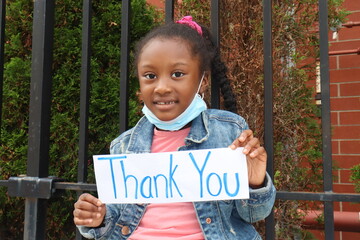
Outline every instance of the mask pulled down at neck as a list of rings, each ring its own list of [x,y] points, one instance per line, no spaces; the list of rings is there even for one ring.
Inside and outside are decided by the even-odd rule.
[[[159,129],[171,131],[175,131],[179,130],[189,123],[194,119],[202,112],[207,109],[206,103],[198,93],[200,89],[204,76],[205,73],[203,73],[199,86],[199,87],[192,101],[188,107],[180,115],[173,119],[168,121],[163,121],[157,118],[155,114],[153,114],[149,108],[144,104],[142,111],[146,117],[149,121],[149,122],[153,124]]]

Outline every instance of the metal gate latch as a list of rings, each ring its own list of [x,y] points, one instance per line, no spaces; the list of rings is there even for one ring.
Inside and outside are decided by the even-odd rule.
[[[26,197],[35,198],[50,199],[54,193],[56,189],[53,189],[53,182],[61,180],[61,179],[54,177],[40,178],[36,177],[24,176],[18,177],[10,177],[8,180],[8,195],[12,197]]]

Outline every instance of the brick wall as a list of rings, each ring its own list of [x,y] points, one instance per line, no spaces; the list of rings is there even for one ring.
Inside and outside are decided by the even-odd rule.
[[[165,0],[147,0],[147,1],[149,4],[154,6],[158,8],[164,8],[164,6]]]
[[[350,54],[348,55],[338,55],[329,57],[330,63],[330,83],[331,105],[332,137],[333,163],[338,169],[334,171],[335,180],[334,181],[334,192],[345,193],[354,193],[354,185],[349,181],[351,167],[360,163],[360,54]],[[333,39],[332,32],[329,36],[330,46],[328,51],[351,50],[360,49],[360,26],[355,26],[351,28],[341,28],[336,39]],[[345,0],[343,6],[352,13],[348,17],[348,21],[360,22],[360,0]],[[355,211],[360,212],[360,203],[337,203],[334,205],[336,211]],[[338,232],[335,239],[360,239],[360,233],[354,233]]]
[[[333,131],[332,140],[334,165],[340,168],[334,172],[337,177],[334,183],[334,192],[354,192],[354,186],[349,180],[349,168],[356,164],[360,164],[360,54],[350,54],[348,55],[342,55],[330,56],[330,79],[331,83],[330,87],[331,101],[331,116]],[[351,50],[360,48],[360,26],[355,26],[351,28],[344,27],[340,29],[337,39],[333,39],[331,33],[329,37],[330,44],[329,51]],[[360,0],[345,0],[344,7],[352,13],[348,16],[349,21],[360,22]],[[360,203],[352,207],[360,212]]]

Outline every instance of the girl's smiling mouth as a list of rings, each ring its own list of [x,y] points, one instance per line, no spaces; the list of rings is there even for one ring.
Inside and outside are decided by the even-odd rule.
[[[175,104],[175,101],[170,101],[168,102],[155,102],[155,104],[160,105],[168,105]]]
[[[167,112],[172,111],[176,108],[175,107],[178,102],[179,101],[171,100],[157,100],[159,101],[154,101],[153,104],[158,111],[163,112]]]

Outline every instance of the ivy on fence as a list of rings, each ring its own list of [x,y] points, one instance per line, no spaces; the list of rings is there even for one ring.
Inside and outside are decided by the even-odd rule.
[[[275,185],[278,190],[291,191],[322,191],[322,180],[320,111],[314,100],[314,83],[316,76],[316,60],[319,55],[319,45],[317,28],[318,14],[318,0],[299,0],[293,1],[275,0],[273,4],[273,86],[274,104],[273,108],[274,118],[274,148]],[[220,14],[220,46],[223,59],[227,64],[232,87],[238,99],[238,113],[244,117],[259,138],[263,139],[264,104],[263,87],[263,26],[262,22],[263,10],[261,0],[240,1],[236,0],[223,0],[220,5],[221,9]],[[305,210],[311,207],[316,209],[316,203],[296,201],[277,201],[275,206],[276,234],[276,239],[293,239],[300,236],[304,237],[308,234],[300,227],[303,216],[298,209]],[[210,1],[206,0],[197,1],[191,0],[177,1],[176,13],[178,17],[189,14],[194,16],[196,20],[209,24]],[[339,27],[340,23],[345,21],[347,12],[341,9],[342,0],[328,0],[330,27]],[[264,231],[263,224],[258,224],[259,231]]]

